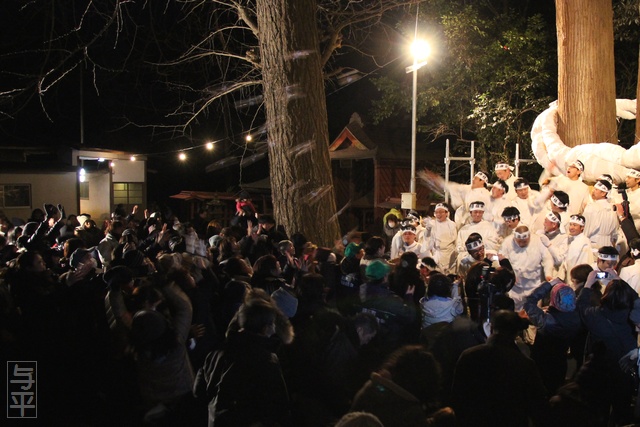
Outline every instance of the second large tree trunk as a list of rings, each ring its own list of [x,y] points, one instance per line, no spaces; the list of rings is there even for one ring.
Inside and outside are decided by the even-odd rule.
[[[556,13],[558,44],[558,94],[559,112],[558,133],[568,147],[593,142],[609,142],[617,144],[617,132],[615,111],[615,85],[613,31],[613,9],[611,0],[556,0]]]
[[[318,42],[315,0],[256,0],[258,21],[264,96],[268,126],[270,175],[275,219],[284,226],[288,234],[299,232],[315,243],[331,246],[340,234],[336,213],[335,200],[328,147],[328,125],[321,63]]]

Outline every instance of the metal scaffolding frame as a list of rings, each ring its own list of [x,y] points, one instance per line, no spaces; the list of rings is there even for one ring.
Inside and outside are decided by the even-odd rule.
[[[470,142],[470,157],[450,157],[450,143],[449,139],[446,139],[446,152],[444,160],[445,166],[445,202],[448,203],[449,201],[449,193],[447,187],[449,182],[450,166],[451,161],[468,161],[470,166],[470,183],[475,175],[475,141],[471,139],[471,141],[459,139],[458,141],[465,142]]]

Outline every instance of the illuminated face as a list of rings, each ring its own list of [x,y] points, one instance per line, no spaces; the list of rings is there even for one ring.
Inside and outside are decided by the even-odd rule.
[[[582,232],[584,228],[584,227],[578,224],[574,223],[569,223],[568,230],[569,228],[569,234],[572,236],[576,236]]]
[[[416,237],[415,233],[409,231],[405,231],[402,235],[402,239],[405,244],[410,245],[414,243],[416,239]]]
[[[516,190],[516,192],[518,197],[522,199],[527,199],[529,195],[529,188],[527,187],[519,189]]]
[[[592,196],[593,200],[597,200],[606,199],[608,193],[605,192],[596,188],[594,188],[592,194]]]
[[[514,237],[514,241],[519,247],[524,248],[528,246],[530,242],[531,237],[530,236],[528,237],[523,239],[517,238]]]
[[[551,233],[556,231],[559,227],[559,223],[554,222],[550,220],[546,217],[543,224],[545,234],[546,233]]]
[[[481,221],[484,213],[484,211],[480,210],[474,210],[470,212],[472,222],[475,223],[477,223]]]
[[[504,190],[496,186],[493,186],[491,191],[491,195],[494,199],[498,199],[500,198],[505,194]]]
[[[483,246],[475,250],[469,252],[469,253],[475,261],[482,261],[485,257],[485,247]]]
[[[609,260],[604,260],[600,258],[598,258],[596,263],[597,267],[599,270],[604,271],[610,268],[613,269],[617,266],[617,261]]]
[[[519,226],[520,220],[519,218],[514,218],[516,219],[512,219],[506,220],[505,218],[505,223],[506,223],[509,229],[513,230]]]
[[[485,184],[485,181],[478,177],[474,177],[472,181],[472,188],[484,188]]]
[[[637,179],[630,176],[628,176],[625,178],[625,182],[628,189],[633,189],[635,190],[638,186],[640,182],[640,179]]]
[[[574,166],[569,166],[567,170],[567,177],[573,180],[577,180],[580,175],[580,170]]]
[[[498,179],[505,181],[511,176],[511,171],[507,169],[505,170],[496,170],[495,173]]]
[[[444,209],[437,209],[435,212],[435,216],[437,221],[442,222],[446,221],[446,220],[448,217],[448,211]]]

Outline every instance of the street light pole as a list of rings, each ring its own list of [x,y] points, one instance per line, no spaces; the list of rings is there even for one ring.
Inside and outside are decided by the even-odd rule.
[[[421,68],[428,62],[424,59],[429,55],[429,47],[427,43],[421,40],[416,39],[412,45],[413,65],[406,68],[406,73],[413,72],[412,97],[412,117],[411,140],[411,151],[410,192],[402,194],[401,204],[403,209],[416,209],[417,200],[416,191],[416,148],[417,126],[417,71]]]

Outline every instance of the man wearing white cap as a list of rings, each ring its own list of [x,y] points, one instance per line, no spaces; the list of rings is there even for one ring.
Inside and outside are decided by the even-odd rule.
[[[568,164],[567,168],[566,175],[562,175],[553,179],[554,185],[556,190],[562,190],[568,194],[570,203],[567,210],[570,215],[579,214],[583,212],[584,208],[589,201],[589,188],[581,179],[581,175],[584,171],[584,165],[580,160],[576,160]]]
[[[561,232],[561,218],[559,213],[550,210],[545,216],[543,222],[543,228],[536,231],[536,232],[544,246],[548,249],[553,259],[554,267],[552,277],[563,277],[562,265],[566,257],[568,246],[568,237],[566,233]]]
[[[427,217],[424,222],[425,229],[424,242],[427,251],[437,264],[438,270],[444,274],[455,274],[457,253],[456,249],[457,229],[455,224],[449,217],[449,210],[446,204],[438,203],[434,210],[435,220]]]
[[[513,167],[506,163],[502,162],[496,164],[494,168],[495,174],[499,180],[504,181],[507,185],[509,189],[513,190],[515,182],[517,178],[513,174],[514,167]],[[505,198],[510,201],[517,197],[515,191],[510,191],[512,192],[506,194]]]
[[[629,203],[629,212],[637,230],[640,230],[640,172],[634,169],[630,169],[625,179],[626,193]],[[619,193],[614,199],[616,204],[619,204],[623,201],[622,197]],[[617,191],[620,193],[621,189]]]
[[[596,250],[604,246],[614,246],[618,238],[619,228],[619,224],[618,217],[615,211],[615,206],[608,201],[608,196],[612,186],[607,180],[598,180],[594,185],[591,197],[593,202],[586,205],[583,214],[586,222],[585,226],[584,233],[590,240],[593,248]]]
[[[505,258],[509,260],[516,276],[516,283],[509,292],[509,296],[514,300],[516,312],[522,308],[525,298],[543,281],[548,281],[552,279],[553,267],[553,260],[551,255],[538,236],[532,233],[526,225],[521,225],[516,228],[512,235],[506,237],[499,251],[499,257]]]
[[[589,238],[584,235],[583,231],[585,227],[585,218],[581,215],[572,215],[570,218],[568,230],[569,232],[567,253],[563,265],[563,270],[568,277],[570,271],[576,266],[580,264],[593,264],[594,260],[594,256]],[[564,281],[568,280],[566,276]]]
[[[492,224],[483,219],[485,204],[481,201],[476,201],[469,204],[469,209],[471,217],[469,223],[465,225],[459,230],[456,244],[459,260],[462,254],[463,257],[466,250],[465,243],[468,237],[474,232],[480,234],[481,236],[487,251],[497,252],[498,246],[498,236]]]

